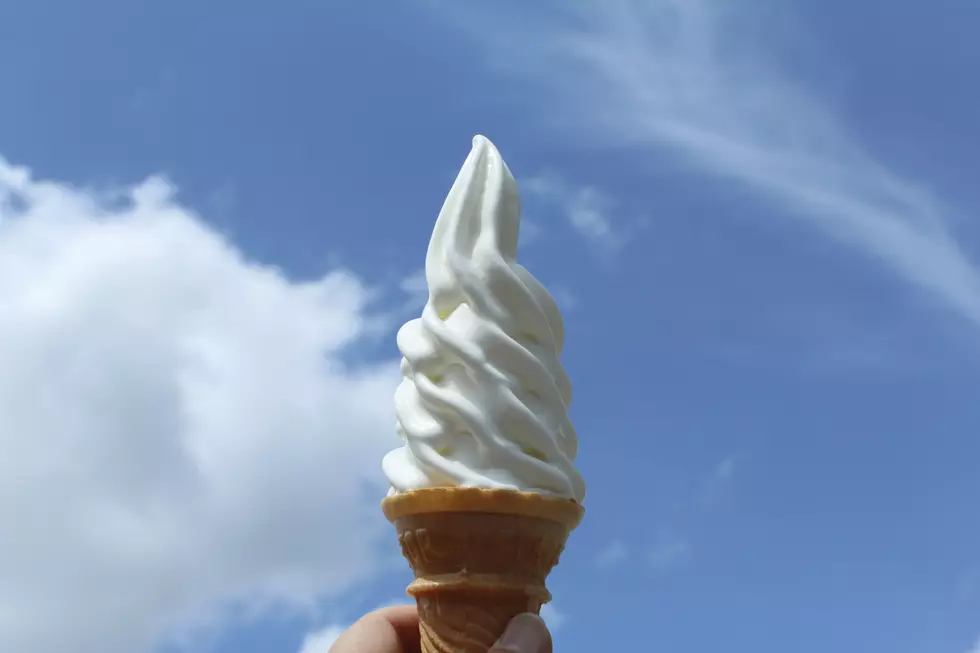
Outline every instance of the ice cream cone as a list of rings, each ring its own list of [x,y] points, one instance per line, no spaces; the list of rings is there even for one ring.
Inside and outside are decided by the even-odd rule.
[[[562,553],[568,535],[581,521],[584,509],[574,500],[549,497],[534,493],[511,490],[448,487],[413,490],[388,496],[382,503],[385,515],[395,526],[403,553],[416,576],[406,592],[417,600],[420,619],[422,653],[486,653],[515,615],[526,612],[536,613],[551,597],[544,582]]]

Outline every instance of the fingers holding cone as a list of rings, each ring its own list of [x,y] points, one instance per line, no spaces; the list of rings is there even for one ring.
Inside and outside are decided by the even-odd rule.
[[[331,647],[328,653],[420,653],[419,623],[416,605],[402,605],[383,608],[365,615],[341,635]],[[526,613],[518,615],[511,620],[504,632],[488,653],[552,653],[552,638],[544,622],[537,614]]]
[[[357,621],[340,636],[329,649],[329,653],[420,653],[420,644],[417,609],[415,605],[401,605],[382,608],[366,615]]]
[[[511,620],[504,632],[489,653],[552,653],[552,639],[550,633],[541,617],[531,612],[518,615]]]

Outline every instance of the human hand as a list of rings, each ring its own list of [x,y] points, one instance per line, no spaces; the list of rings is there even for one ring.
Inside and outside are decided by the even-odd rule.
[[[383,608],[365,615],[339,637],[330,649],[328,653],[420,653],[419,622],[416,605]],[[514,617],[499,640],[488,653],[552,653],[552,642],[550,634],[542,619],[535,614],[525,613]]]

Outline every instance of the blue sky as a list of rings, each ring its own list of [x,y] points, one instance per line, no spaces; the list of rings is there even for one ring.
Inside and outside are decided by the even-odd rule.
[[[52,629],[94,653],[300,651],[305,638],[400,597],[409,578],[376,502],[382,495],[378,454],[397,445],[390,419],[396,327],[421,309],[417,280],[433,220],[475,132],[494,140],[524,189],[522,260],[557,296],[567,319],[565,363],[573,382],[581,468],[589,485],[586,517],[551,580],[556,650],[569,653],[613,645],[676,651],[971,653],[980,636],[980,537],[974,508],[980,495],[980,408],[971,389],[980,381],[980,153],[977,8],[952,0],[925,3],[681,0],[522,3],[518,2],[266,3],[36,0],[0,10],[0,319],[7,373],[0,373],[0,440],[23,483],[0,508],[14,554],[0,570],[19,571],[33,598],[0,592],[0,643],[38,651],[65,650]],[[16,545],[53,528],[80,548]],[[201,367],[200,392],[158,398]],[[80,496],[102,521],[87,523],[65,502]],[[104,388],[103,403],[63,408],[93,387]],[[64,371],[72,352],[86,352],[77,380]],[[97,587],[114,573],[109,591],[65,595],[65,588]],[[180,524],[197,524],[207,536],[185,543]],[[70,430],[52,422],[51,404],[74,418]],[[51,405],[25,394],[23,387],[50,387]],[[64,570],[36,584],[25,569]],[[108,522],[130,541],[117,550],[109,539]],[[166,532],[187,550],[151,546]],[[93,597],[94,622],[72,616]],[[44,458],[69,449],[72,466]]]

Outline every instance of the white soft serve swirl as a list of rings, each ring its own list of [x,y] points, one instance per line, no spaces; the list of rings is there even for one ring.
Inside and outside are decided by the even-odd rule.
[[[519,489],[583,501],[586,486],[573,464],[577,451],[577,436],[568,416],[572,387],[559,359],[564,339],[563,320],[552,297],[526,269],[516,262],[520,216],[520,202],[516,182],[493,143],[478,135],[437,219],[427,253],[425,273],[430,296],[420,318],[406,323],[397,334],[397,344],[404,357],[401,365],[403,379],[395,394],[398,433],[405,445],[386,455],[382,463],[393,493],[426,487],[457,486]]]

